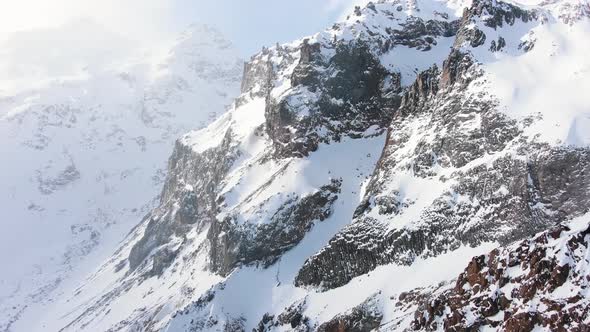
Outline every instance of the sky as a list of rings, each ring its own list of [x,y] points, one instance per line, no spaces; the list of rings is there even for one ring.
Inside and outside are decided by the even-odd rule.
[[[230,38],[239,49],[249,54],[256,52],[263,46],[270,46],[278,42],[287,42],[320,31],[336,22],[359,1],[349,0],[251,0],[247,1],[233,0],[199,1],[199,6],[190,6],[195,0],[178,0],[175,4],[176,15],[186,22],[193,20],[215,25]]]
[[[286,42],[321,30],[329,26],[350,11],[355,4],[365,0],[182,0],[0,0],[0,39],[10,36],[11,32],[59,26],[72,21],[90,19],[127,38],[149,44],[174,36],[193,23],[205,23],[217,27],[236,45],[244,57],[249,56],[265,46],[272,45],[276,42]]]

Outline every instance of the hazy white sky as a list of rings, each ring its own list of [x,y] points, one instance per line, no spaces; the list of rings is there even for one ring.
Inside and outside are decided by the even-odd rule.
[[[60,25],[68,21],[84,18],[92,18],[114,30],[125,30],[126,34],[137,35],[147,28],[145,34],[158,32],[162,29],[171,27],[173,3],[167,0],[1,0],[0,11],[0,31],[5,32]]]
[[[356,4],[365,0],[182,0],[0,0],[0,36],[14,31],[61,25],[66,22],[83,18],[91,18],[113,31],[148,43],[172,36],[176,33],[192,23],[208,23],[216,26],[223,32],[237,45],[245,56],[253,53],[264,45],[271,45],[278,41],[283,42],[316,32],[330,25]]]
[[[357,3],[369,1],[359,0],[233,0],[197,1],[199,5],[192,5],[195,0],[176,0],[174,10],[176,17],[181,18],[181,21],[188,22],[192,20],[215,24],[242,50],[252,53],[260,49],[262,45],[272,45],[276,42],[287,42],[294,39],[317,32],[333,24]]]

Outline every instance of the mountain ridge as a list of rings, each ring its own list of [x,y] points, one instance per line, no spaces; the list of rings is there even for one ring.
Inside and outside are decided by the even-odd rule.
[[[90,278],[92,285],[81,285],[51,325],[65,330],[222,331],[455,330],[483,327],[531,330],[536,326],[556,330],[560,325],[546,315],[510,315],[523,311],[518,293],[498,307],[493,287],[480,281],[488,277],[482,263],[494,260],[484,253],[510,255],[529,239],[551,227],[579,217],[580,237],[563,227],[553,240],[574,238],[581,249],[571,253],[581,260],[588,253],[584,231],[588,207],[588,151],[585,132],[584,98],[579,87],[587,84],[583,74],[590,65],[583,57],[586,47],[580,37],[589,30],[587,3],[552,2],[526,7],[498,1],[479,0],[460,4],[441,1],[380,1],[355,10],[346,20],[321,33],[291,43],[264,49],[245,65],[240,94],[229,111],[205,129],[187,134],[177,141],[159,203],[130,234],[126,243]],[[524,65],[533,78],[514,77],[504,91],[500,89],[514,66]],[[556,87],[552,81],[565,86],[564,101],[556,104],[543,94]],[[553,253],[547,251],[522,260],[540,262]],[[533,284],[545,277],[545,266],[540,264],[539,275],[529,278]],[[544,294],[522,290],[532,302]],[[483,304],[476,297],[486,286]],[[584,297],[576,299],[576,306],[583,307]],[[568,110],[555,115],[554,106]],[[489,317],[505,311],[502,319]]]

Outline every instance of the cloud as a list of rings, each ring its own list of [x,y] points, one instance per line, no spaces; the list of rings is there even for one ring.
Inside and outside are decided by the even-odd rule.
[[[86,73],[102,70],[116,64],[125,62],[130,58],[142,53],[147,48],[158,48],[166,41],[176,36],[177,29],[174,23],[173,0],[2,0],[2,9],[0,13],[0,91],[16,91],[33,83],[38,84],[57,78],[77,77]]]
[[[117,33],[130,38],[144,39],[151,35],[169,32],[173,25],[172,5],[171,0],[4,0],[0,14],[0,34],[5,35],[17,31],[60,26],[68,22],[84,18],[89,18]]]
[[[265,46],[270,46],[277,42],[288,42],[322,30],[341,20],[351,13],[355,5],[363,5],[369,0],[253,0],[249,1],[235,0],[53,0],[1,0],[3,4],[0,13],[0,41],[14,31],[63,26],[70,22],[87,18],[99,24],[112,32],[150,47],[175,37],[177,33],[193,23],[204,23],[218,27],[238,48],[245,58]],[[89,34],[88,39],[95,38]]]

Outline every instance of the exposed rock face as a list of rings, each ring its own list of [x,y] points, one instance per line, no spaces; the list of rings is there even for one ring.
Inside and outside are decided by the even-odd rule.
[[[170,239],[176,237],[184,241],[184,236],[189,230],[194,228],[201,229],[209,227],[215,220],[216,202],[217,189],[221,180],[233,162],[238,156],[234,145],[232,148],[231,132],[227,132],[223,142],[217,147],[199,154],[183,144],[177,143],[169,164],[169,174],[161,196],[161,206],[147,217],[149,221],[143,236],[132,248],[129,257],[130,269],[135,270],[150,255],[154,255],[152,274],[160,274],[174,259],[178,244]]]
[[[132,248],[129,257],[129,264],[132,271],[141,264],[150,262],[145,259],[152,255],[152,266],[150,275],[158,275],[175,260],[179,247],[185,244],[187,233],[191,230],[206,230],[209,244],[210,270],[225,275],[232,271],[238,263],[247,264],[258,262],[267,265],[274,263],[282,253],[288,250],[298,243],[310,229],[316,221],[322,221],[331,215],[333,204],[338,197],[341,181],[336,179],[321,188],[315,193],[301,197],[293,197],[283,203],[270,218],[268,223],[260,225],[242,224],[230,217],[218,221],[215,213],[224,199],[218,196],[221,181],[239,154],[232,142],[231,131],[228,131],[222,143],[217,147],[198,154],[179,142],[170,161],[169,177],[161,197],[162,205],[148,216],[149,220],[143,236]]]
[[[273,51],[265,50],[244,67],[243,94],[237,101],[237,107],[255,98],[266,99],[265,123],[264,128],[273,148],[264,159],[268,160],[273,154],[281,158],[302,157],[317,149],[318,144],[341,140],[343,136],[359,138],[371,127],[384,128],[391,118],[391,109],[383,106],[395,97],[384,98],[385,93],[400,91],[399,78],[395,80],[395,74],[388,74],[364,42],[333,43],[323,46],[335,49],[335,55],[324,60],[318,43],[310,44],[305,40],[298,50],[280,47]],[[340,182],[336,180],[320,188],[318,192],[304,197],[293,197],[281,204],[271,217],[268,224],[258,225],[237,222],[231,215],[218,219],[217,214],[224,199],[220,194],[227,171],[241,154],[237,147],[240,143],[228,129],[222,142],[216,147],[200,152],[193,151],[185,144],[179,142],[170,161],[168,178],[162,194],[160,207],[150,214],[148,224],[143,236],[132,249],[129,258],[132,271],[152,255],[152,274],[160,274],[174,259],[179,248],[185,244],[185,235],[192,229],[206,229],[208,242],[211,270],[226,276],[238,263],[248,264],[258,261],[266,265],[273,263],[284,252],[299,242],[317,219],[321,221],[330,215],[332,203],[336,200]],[[276,101],[271,95],[273,81],[294,61],[296,51],[300,52],[299,61],[290,78],[293,89]],[[279,68],[274,68],[268,57],[279,55],[282,59]],[[387,76],[394,77],[389,86],[383,86]],[[369,135],[380,135],[379,130]],[[256,135],[265,135],[261,131]],[[305,94],[313,93],[312,97]]]
[[[348,311],[339,315],[328,321],[319,325],[312,326],[308,317],[303,316],[306,308],[306,302],[296,303],[288,308],[276,317],[270,314],[265,314],[254,331],[261,332],[272,331],[278,329],[285,329],[293,331],[306,332],[316,331],[319,332],[335,332],[346,331],[359,332],[372,331],[380,329],[383,315],[378,308],[378,304],[372,297],[364,302]]]
[[[399,45],[414,48],[424,51],[429,51],[437,44],[436,37],[450,37],[455,36],[459,27],[459,20],[452,21],[434,20],[427,20],[417,17],[412,17],[405,23],[401,25],[403,29],[388,29],[387,31],[390,36],[385,42],[381,49],[385,52]]]
[[[255,332],[262,332],[271,331],[279,327],[300,332],[309,332],[313,330],[309,322],[309,318],[304,316],[303,312],[305,308],[305,301],[294,304],[285,310],[276,317],[270,314],[265,314],[255,329]]]
[[[360,332],[379,330],[383,316],[381,312],[375,307],[376,305],[373,301],[369,300],[354,308],[349,312],[338,316],[329,321],[324,323],[318,327],[316,331],[321,332],[339,332],[343,331]]]
[[[483,29],[488,28],[496,30],[501,28],[506,25],[511,26],[517,23],[526,23],[532,20],[538,19],[539,15],[536,11],[528,11],[511,4],[502,2],[497,2],[490,0],[475,0],[472,5],[464,10],[461,27],[457,35],[455,46],[459,46],[467,43],[472,47],[478,47],[485,43],[487,37]],[[469,23],[474,23],[480,19],[482,20],[482,26],[473,28]]]
[[[418,75],[416,82],[408,88],[392,121],[383,153],[367,189],[364,200],[357,209],[354,223],[335,236],[327,246],[305,263],[295,281],[296,285],[310,285],[331,288],[342,286],[355,277],[371,271],[377,266],[392,263],[411,265],[417,256],[430,257],[465,245],[476,246],[484,242],[497,241],[503,244],[529,236],[567,218],[579,216],[590,208],[590,198],[584,188],[590,185],[588,149],[562,149],[530,143],[521,133],[530,120],[520,123],[508,118],[498,110],[495,100],[464,92],[482,74],[470,55],[454,49],[444,63],[441,72],[435,67]],[[410,228],[384,224],[383,220],[394,222],[415,204],[401,194],[403,188],[390,189],[396,178],[404,173],[429,181],[438,178],[443,189],[420,213]],[[487,155],[497,156],[491,162],[481,163],[475,162]]]
[[[533,238],[503,249],[497,249],[486,255],[473,258],[465,270],[458,278],[454,287],[446,291],[433,294],[422,300],[412,325],[415,330],[437,330],[456,331],[486,328],[494,328],[506,331],[532,331],[537,325],[552,331],[587,331],[590,327],[590,304],[588,298],[582,292],[589,287],[587,258],[590,248],[590,228],[584,219],[574,230],[565,225],[559,225]]]
[[[272,82],[275,77],[275,74],[272,62],[265,59],[259,59],[261,60],[246,62],[244,65],[244,70],[241,88],[241,92],[243,95],[238,98],[236,102],[239,104],[247,102],[247,97],[251,98],[256,97],[266,97],[272,87]]]
[[[230,273],[237,263],[247,264],[259,261],[264,266],[270,265],[276,261],[282,253],[290,249],[298,243],[312,227],[316,221],[322,221],[329,217],[332,211],[334,202],[337,200],[341,182],[334,179],[331,184],[321,187],[319,191],[301,198],[295,197],[283,204],[274,214],[268,224],[258,226],[246,225],[236,226],[235,222],[230,219],[215,223],[211,227],[207,236],[211,244],[210,252],[212,268],[222,274]]]
[[[292,74],[291,83],[294,88],[287,96],[281,96],[281,101],[269,100],[265,114],[268,135],[273,140],[276,155],[282,158],[291,156],[300,157],[306,156],[317,149],[320,143],[339,142],[344,135],[354,137],[359,136],[372,126],[385,127],[390,120],[395,101],[395,97],[385,98],[386,94],[399,91],[399,79],[396,74],[388,74],[364,41],[331,43],[322,47],[332,49],[335,54],[328,59],[320,53],[321,47],[319,43],[311,44],[305,39],[300,48],[300,59]],[[389,87],[384,85],[387,77],[393,82]],[[314,94],[314,98],[308,98],[306,94]]]

